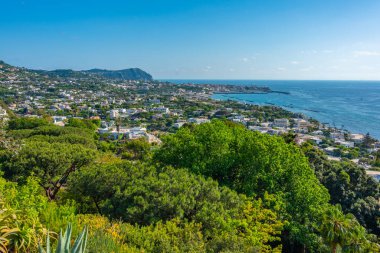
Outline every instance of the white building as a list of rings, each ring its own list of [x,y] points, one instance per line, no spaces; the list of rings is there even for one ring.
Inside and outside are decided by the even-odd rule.
[[[163,107],[164,106],[160,107],[156,107],[151,109],[151,111],[161,113],[167,114],[171,112],[170,111],[169,108]]]
[[[210,120],[206,118],[189,118],[188,121],[190,123],[200,124],[210,122]]]
[[[313,142],[318,145],[322,143],[323,140],[320,138],[316,136],[311,136],[309,140]]]
[[[65,126],[65,122],[67,118],[64,116],[55,116],[51,117],[53,118],[53,123],[58,126]]]
[[[308,128],[310,124],[309,123],[309,122],[303,119],[296,119],[294,120],[298,129]]]
[[[350,140],[351,140],[356,144],[362,143],[365,137],[363,134],[350,134]]]
[[[343,133],[341,132],[331,132],[330,134],[330,138],[331,138],[335,140],[343,140],[344,142],[345,138],[345,137]]]
[[[335,141],[336,144],[343,146],[347,148],[353,148],[355,146],[354,143],[354,142],[339,140]]]
[[[267,128],[271,126],[272,124],[269,122],[263,122],[259,124],[261,125],[259,126],[266,127],[267,127]]]
[[[312,132],[313,135],[317,135],[322,136],[324,135],[323,131],[319,130]]]
[[[262,126],[248,126],[248,129],[254,131],[258,131],[262,133],[269,133],[267,132],[271,130],[271,128],[270,127]]]
[[[285,128],[289,127],[289,120],[285,118],[281,118],[279,119],[275,119],[274,122],[274,126],[277,127]]]
[[[115,110],[111,110],[110,113],[110,117],[111,119],[115,119],[119,117],[119,110],[113,109]]]

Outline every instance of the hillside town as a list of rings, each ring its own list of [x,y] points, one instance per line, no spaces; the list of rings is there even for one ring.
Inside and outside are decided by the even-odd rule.
[[[114,140],[144,139],[150,143],[160,144],[160,136],[169,133],[173,133],[185,125],[192,124],[201,124],[210,121],[215,118],[228,120],[245,126],[250,130],[272,135],[291,136],[296,144],[300,145],[306,142],[316,146],[325,152],[331,160],[337,160],[348,159],[366,169],[370,175],[380,178],[380,174],[376,171],[379,165],[375,163],[380,146],[380,142],[368,135],[360,133],[351,133],[344,129],[338,129],[309,118],[304,115],[290,112],[274,106],[260,106],[232,101],[220,101],[212,99],[213,93],[260,93],[271,92],[269,88],[252,86],[214,85],[206,84],[202,85],[188,84],[178,85],[166,82],[143,80],[123,80],[106,78],[91,74],[81,75],[53,75],[16,67],[0,62],[0,97],[2,101],[1,118],[8,113],[23,117],[49,117],[55,125],[64,126],[70,118],[98,120],[99,124],[97,131],[102,138],[108,138]]]

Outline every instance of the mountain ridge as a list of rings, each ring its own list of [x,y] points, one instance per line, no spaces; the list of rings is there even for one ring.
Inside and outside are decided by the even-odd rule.
[[[119,70],[111,70],[95,68],[94,69],[86,70],[82,72],[104,76],[103,77],[114,79],[129,80],[149,80],[149,81],[153,80],[153,77],[148,73],[144,71],[139,68],[131,68]]]
[[[152,75],[143,70],[139,68],[130,68],[118,70],[111,70],[96,68],[85,70],[60,69],[50,70],[46,70],[38,69],[38,70],[21,67],[17,67],[9,64],[1,60],[0,59],[0,64],[7,68],[14,67],[20,69],[24,69],[33,72],[41,74],[46,74],[50,76],[57,76],[65,78],[76,77],[85,77],[90,75],[94,75],[105,78],[121,80],[133,80],[152,81],[153,79]]]

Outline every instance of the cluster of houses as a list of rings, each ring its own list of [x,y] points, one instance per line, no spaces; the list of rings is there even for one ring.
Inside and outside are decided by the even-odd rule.
[[[152,143],[160,141],[157,137],[146,130],[147,124],[170,118],[170,127],[176,129],[180,128],[187,123],[200,124],[209,122],[211,118],[225,117],[234,122],[243,124],[250,130],[273,135],[281,135],[290,132],[297,134],[295,141],[299,144],[306,142],[313,142],[331,157],[335,156],[339,147],[354,148],[361,144],[366,137],[361,134],[351,134],[345,131],[316,124],[304,118],[279,118],[269,121],[265,119],[261,121],[250,115],[249,109],[245,108],[234,109],[210,99],[213,92],[229,92],[231,88],[224,86],[203,86],[188,84],[180,86],[167,84],[159,82],[133,81],[124,81],[66,78],[46,78],[19,68],[7,67],[6,75],[0,62],[0,84],[3,90],[9,90],[9,95],[5,91],[4,99],[9,98],[8,108],[18,114],[26,116],[34,116],[41,115],[40,110],[53,116],[54,125],[64,126],[69,117],[95,118],[103,120],[98,132],[113,139],[136,139],[143,138]],[[140,127],[124,127],[114,122],[124,120]],[[80,88],[87,82],[97,84],[99,88],[95,89]],[[371,149],[371,152],[380,149],[380,143],[376,142]],[[186,102],[196,109],[189,113],[186,107]],[[5,110],[0,109],[0,117],[7,114]],[[212,109],[207,111],[199,105],[205,105]],[[143,118],[149,116],[149,121]],[[220,115],[221,111],[227,113]]]
[[[140,139],[144,139],[150,143],[155,143],[160,144],[161,142],[159,138],[152,134],[148,133],[145,127],[136,127],[128,128],[124,127],[106,126],[106,127],[98,129],[98,132],[103,135],[107,135],[107,137],[116,140],[129,140]],[[104,123],[101,124],[104,126]]]
[[[160,139],[152,134],[148,133],[146,127],[133,127],[131,128],[116,126],[114,120],[108,122],[104,121],[101,121],[101,127],[97,131],[100,135],[105,135],[109,138],[115,140],[126,140],[141,139],[141,138],[146,140],[150,143],[157,143],[157,144],[161,143]],[[67,116],[52,116],[53,123],[58,126],[64,126],[67,121]],[[98,119],[100,118],[93,117],[93,119]]]

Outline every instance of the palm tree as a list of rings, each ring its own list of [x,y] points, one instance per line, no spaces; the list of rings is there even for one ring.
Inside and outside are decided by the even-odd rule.
[[[342,247],[350,241],[351,237],[351,226],[353,222],[353,218],[356,219],[350,215],[346,215],[342,213],[341,207],[338,205],[330,208],[325,212],[322,219],[322,223],[319,228],[322,235],[324,239],[330,246],[333,253],[337,252],[338,247]]]
[[[361,252],[365,252],[365,248],[366,250],[368,245],[368,241],[366,238],[367,234],[365,228],[361,226],[360,225],[356,220],[352,220],[351,229],[351,235],[350,242],[346,244],[347,245],[343,247],[345,253],[346,252],[354,252],[352,253]]]

